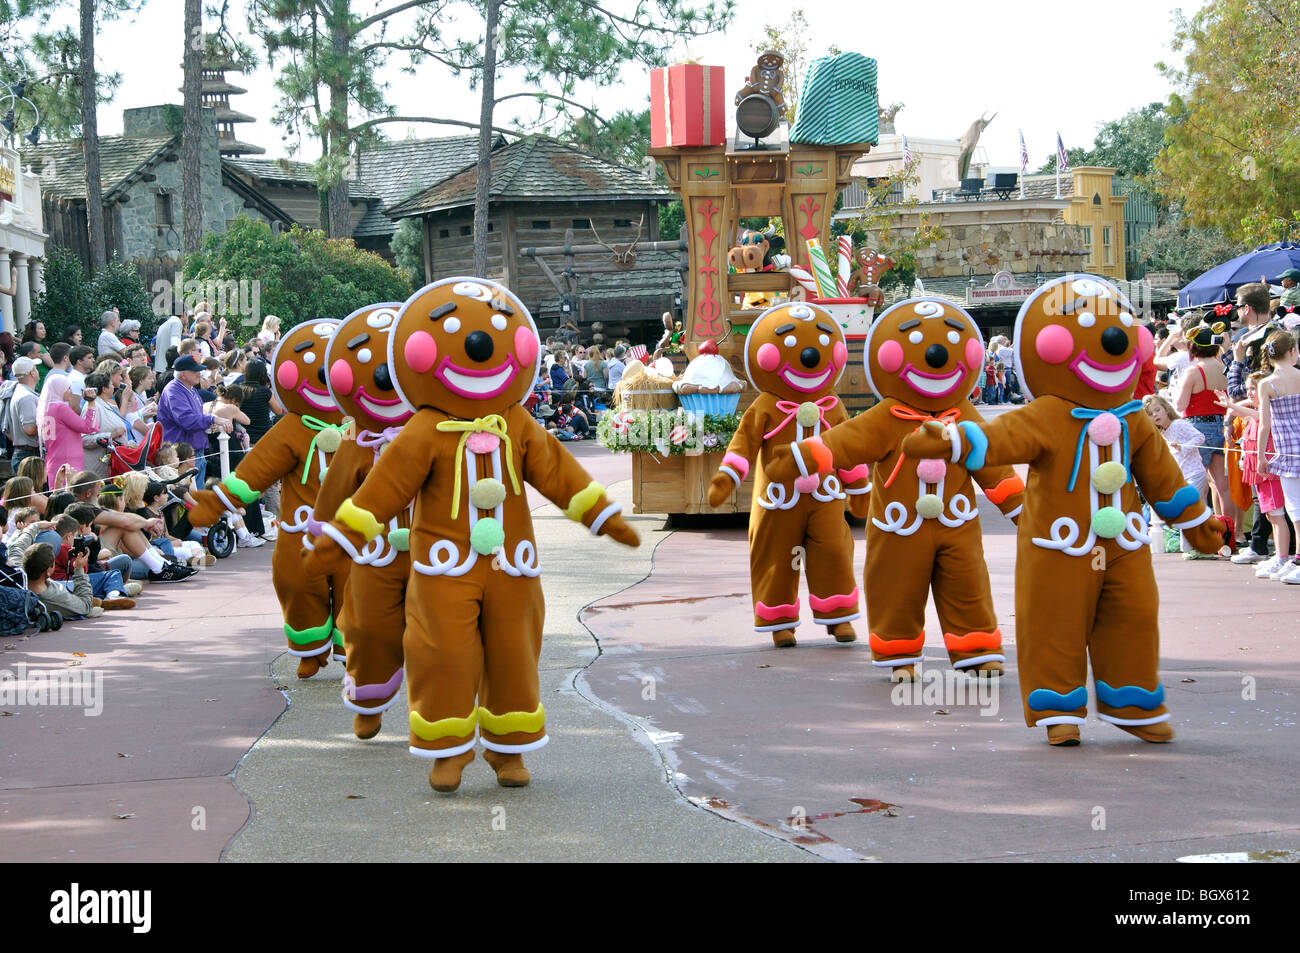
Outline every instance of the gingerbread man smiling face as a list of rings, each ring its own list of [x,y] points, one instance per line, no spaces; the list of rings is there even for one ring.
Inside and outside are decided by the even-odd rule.
[[[328,370],[326,377],[330,393],[344,413],[356,420],[358,429],[377,432],[403,424],[414,412],[396,392],[387,361],[388,339],[401,307],[401,303],[388,302],[362,307],[343,320],[327,346],[325,359]]]
[[[344,415],[329,391],[326,379],[326,351],[331,337],[339,325],[337,320],[320,319],[295,326],[283,336],[272,358],[272,383],[275,396],[289,413],[315,417],[331,424],[340,424]]]
[[[869,386],[879,398],[891,397],[915,408],[937,412],[951,407],[968,396],[977,383],[985,352],[982,336],[972,317],[953,303],[939,299],[923,298],[899,302],[882,313],[872,326],[864,345]]]
[[[524,399],[533,387],[541,361],[540,341],[534,321],[523,303],[503,286],[486,279],[454,277],[438,281],[420,290],[403,305],[389,340],[387,362],[392,369],[396,393],[415,408],[431,407],[463,420],[501,412]]]
[[[771,393],[782,399],[805,403],[831,393],[849,359],[847,347],[840,324],[824,309],[807,303],[787,303],[770,308],[761,315],[747,334],[745,346],[745,367],[747,375],[757,390]]]
[[[1113,284],[1093,275],[1068,275],[1043,285],[1022,306],[1015,325],[1014,344],[1022,388],[1031,396],[1054,395],[1085,407],[1114,408],[1130,400],[1141,368],[1154,354],[1154,341],[1148,329],[1136,321],[1130,303]]]

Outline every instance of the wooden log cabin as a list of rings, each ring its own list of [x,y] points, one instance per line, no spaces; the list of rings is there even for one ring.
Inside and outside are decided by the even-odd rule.
[[[571,319],[587,341],[600,334],[605,344],[624,336],[637,343],[658,338],[662,312],[673,310],[682,293],[682,247],[676,234],[661,242],[658,230],[658,206],[673,199],[673,192],[646,178],[642,173],[544,136],[529,136],[492,152],[486,277],[503,282],[529,306],[544,337]],[[422,227],[425,274],[431,277],[473,273],[473,210],[477,179],[477,166],[470,166],[386,210],[391,218],[418,217]]]

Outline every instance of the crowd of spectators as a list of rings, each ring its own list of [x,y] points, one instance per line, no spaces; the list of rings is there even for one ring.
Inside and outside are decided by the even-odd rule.
[[[130,610],[147,583],[180,583],[216,561],[203,532],[189,525],[190,490],[204,488],[217,474],[224,434],[231,470],[283,411],[271,392],[268,362],[279,337],[279,319],[268,316],[258,334],[245,344],[201,301],[193,311],[163,320],[153,341],[141,340],[139,322],[121,320],[117,310],[104,311],[93,347],[83,342],[82,329],[70,327],[54,340],[41,320],[28,323],[17,342],[0,334],[0,439],[4,453],[0,466],[10,471],[0,498],[0,581],[31,592],[61,619],[98,617],[106,610]],[[238,549],[257,548],[276,537],[278,493],[271,491],[233,524]]]

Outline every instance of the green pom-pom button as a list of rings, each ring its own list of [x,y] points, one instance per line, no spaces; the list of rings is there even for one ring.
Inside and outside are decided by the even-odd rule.
[[[406,528],[398,528],[390,531],[387,535],[387,540],[394,550],[401,552],[409,551],[409,542],[410,530]]]
[[[505,499],[506,491],[502,482],[494,478],[487,478],[476,481],[470,492],[470,501],[476,508],[488,510],[493,509]]]
[[[1123,465],[1117,461],[1109,461],[1099,465],[1091,474],[1091,481],[1095,489],[1102,494],[1111,494],[1119,490],[1127,481],[1127,473]]]
[[[1103,507],[1093,514],[1091,523],[1093,531],[1098,538],[1113,539],[1119,536],[1125,530],[1127,521],[1123,512],[1115,507]]]
[[[502,526],[495,518],[487,517],[477,521],[470,533],[470,542],[473,549],[483,556],[491,555],[505,543],[505,535]]]
[[[938,517],[942,513],[944,508],[943,501],[935,494],[925,494],[918,498],[916,505],[916,511],[923,519],[933,519]]]

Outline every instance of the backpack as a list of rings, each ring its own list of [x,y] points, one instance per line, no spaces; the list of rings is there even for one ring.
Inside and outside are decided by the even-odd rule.
[[[0,429],[12,444],[14,440],[14,434],[11,419],[11,410],[13,398],[17,390],[18,384],[15,380],[5,380],[0,386]]]
[[[21,635],[29,628],[34,627],[41,631],[50,631],[60,629],[63,621],[61,614],[56,610],[49,610],[37,595],[28,590],[6,586],[0,586],[0,636],[7,637]]]

